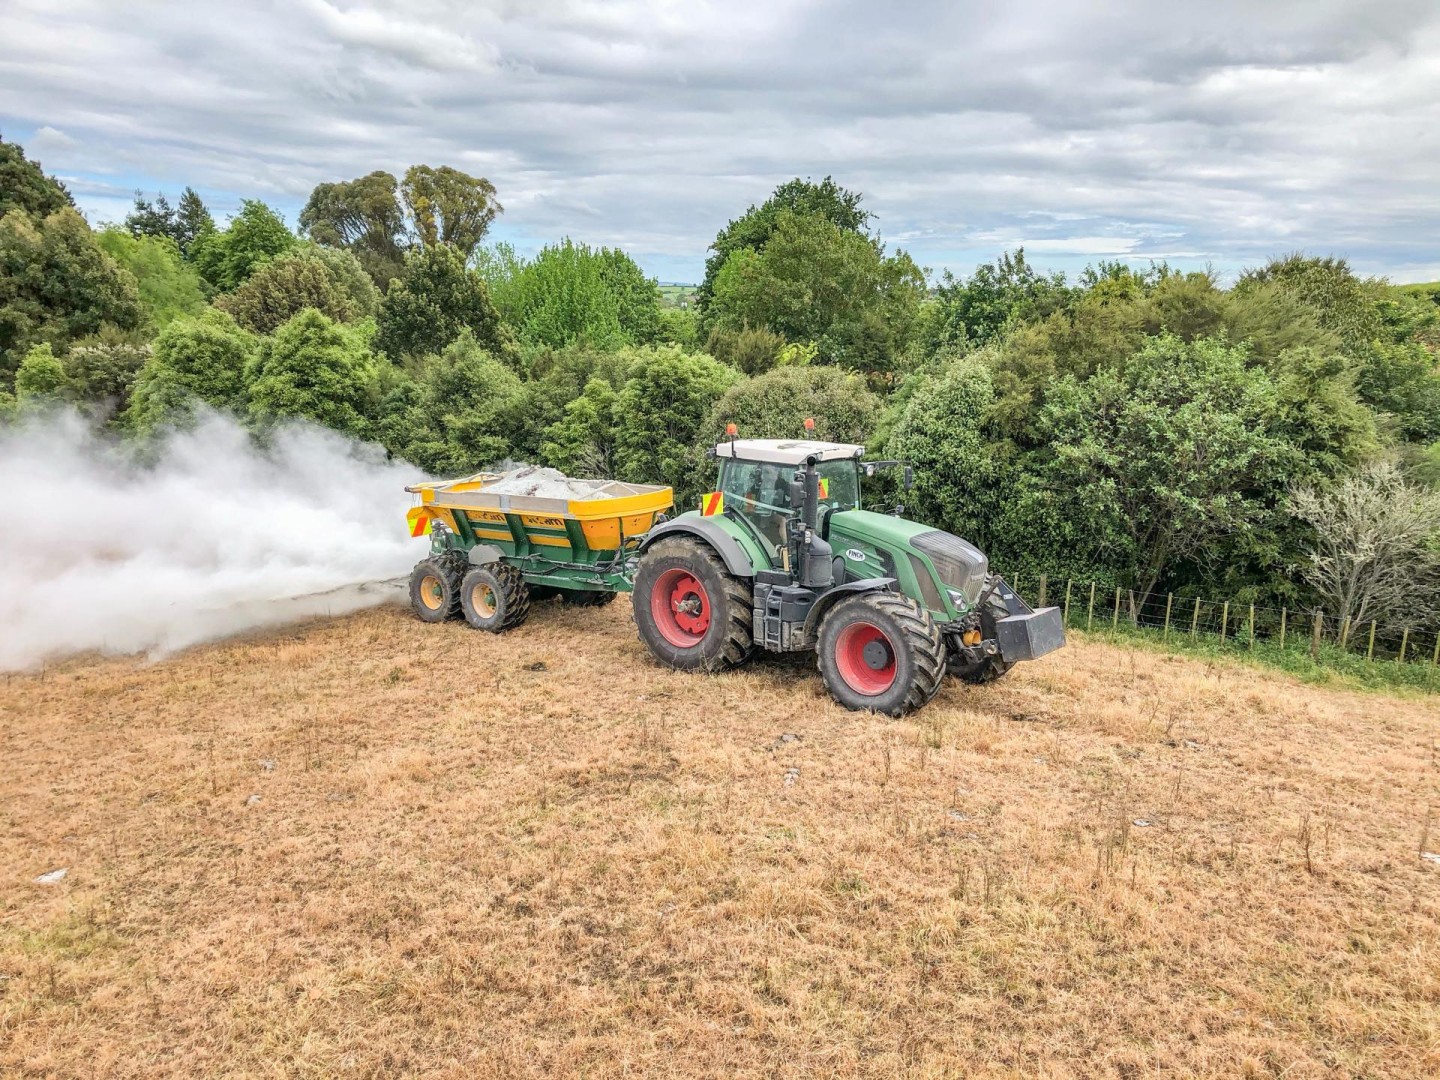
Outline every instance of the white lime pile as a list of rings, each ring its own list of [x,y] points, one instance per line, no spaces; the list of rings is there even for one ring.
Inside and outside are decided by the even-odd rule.
[[[486,484],[485,489],[489,493],[572,500],[602,499],[614,497],[613,493],[605,490],[609,482],[569,478],[556,469],[538,466],[522,466],[501,473],[498,480]]]

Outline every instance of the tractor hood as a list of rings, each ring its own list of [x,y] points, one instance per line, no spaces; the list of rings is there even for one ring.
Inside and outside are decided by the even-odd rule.
[[[930,568],[934,577],[947,592],[959,592],[965,599],[965,607],[978,601],[989,572],[987,557],[968,541],[943,531],[898,517],[864,510],[836,512],[829,521],[829,541],[835,552],[855,567],[857,575],[864,572],[860,561],[851,557],[869,550],[888,553],[893,562],[917,560]],[[922,593],[927,593],[924,582],[919,582]]]

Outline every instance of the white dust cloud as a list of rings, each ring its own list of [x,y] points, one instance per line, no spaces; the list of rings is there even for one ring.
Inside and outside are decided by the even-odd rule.
[[[396,583],[427,550],[423,541],[410,539],[404,516],[414,499],[403,488],[423,476],[419,470],[327,430],[306,426],[286,426],[262,449],[232,419],[210,414],[193,431],[171,434],[140,463],[132,449],[99,436],[74,413],[59,413],[0,428],[0,670],[23,670],[65,654],[90,650],[157,655],[243,631],[318,615],[345,613],[401,596]]]

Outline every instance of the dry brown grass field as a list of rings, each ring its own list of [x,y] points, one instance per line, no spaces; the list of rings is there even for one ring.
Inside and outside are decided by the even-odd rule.
[[[986,689],[949,685],[929,709],[905,721],[843,712],[826,698],[808,657],[708,678],[666,672],[647,658],[622,603],[601,611],[539,606],[526,626],[504,637],[420,623],[396,607],[196,649],[157,663],[82,657],[39,674],[0,678],[0,1074],[20,1076],[525,1076],[1416,1077],[1440,1075],[1440,865],[1419,856],[1440,847],[1440,711],[1433,700],[1311,688],[1281,675],[1080,641]],[[60,866],[70,871],[59,885],[32,880]]]

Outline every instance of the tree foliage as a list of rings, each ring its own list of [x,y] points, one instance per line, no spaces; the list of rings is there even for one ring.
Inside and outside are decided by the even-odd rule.
[[[31,161],[18,144],[0,139],[0,217],[16,209],[36,219],[43,219],[60,210],[73,207],[73,201],[63,184],[43,172],[39,163]]]
[[[180,250],[169,236],[135,235],[112,226],[95,235],[99,247],[135,279],[140,303],[148,323],[155,330],[162,329],[176,318],[198,314],[206,304],[205,285],[196,270],[182,258]]]
[[[100,248],[82,217],[67,206],[38,221],[22,210],[12,210],[0,219],[0,380],[7,380],[31,345],[45,341],[59,347],[110,326],[133,331],[141,325],[143,312],[135,279]]]
[[[830,441],[864,444],[871,435],[881,410],[881,400],[867,388],[862,378],[829,366],[785,366],[733,384],[717,402],[705,427],[719,439],[727,424],[734,422],[743,438],[805,438],[804,419],[815,419],[814,438]]]
[[[332,267],[333,257],[339,255],[354,262],[354,256],[344,251],[330,251],[323,257],[315,247],[293,251],[264,264],[234,292],[216,297],[215,307],[230,314],[242,328],[258,334],[269,334],[305,309],[314,309],[334,320],[347,323],[375,312],[377,292],[361,270],[359,276],[364,285],[358,300],[355,294],[359,283],[351,276],[344,277]]]
[[[512,330],[503,324],[481,275],[466,267],[463,254],[444,244],[409,252],[405,260],[404,273],[391,287],[378,307],[376,346],[395,363],[408,356],[420,356],[443,351],[467,329],[479,346],[510,363],[519,357]]]
[[[228,314],[210,309],[197,317],[173,320],[155,339],[150,356],[137,375],[125,421],[136,431],[147,432],[169,424],[185,422],[197,401],[218,409],[243,412],[247,400],[246,373],[258,344],[253,336],[240,329]]]
[[[190,258],[206,282],[218,292],[230,292],[242,285],[260,266],[277,256],[295,248],[300,243],[278,214],[262,202],[255,200],[243,200],[240,212],[233,217],[224,230],[204,233],[194,243],[190,252]]]
[[[710,249],[712,254],[707,258],[704,277],[696,293],[696,301],[704,311],[712,298],[719,273],[732,254],[745,249],[761,252],[777,229],[780,215],[786,213],[804,217],[813,216],[823,219],[842,231],[864,234],[871,215],[861,208],[862,194],[839,187],[828,175],[819,184],[798,177],[777,187],[770,197],[758,207],[752,205],[741,217],[731,220],[718,234]]]
[[[164,193],[158,193],[154,201],[149,200],[140,192],[136,191],[133,206],[124,223],[125,229],[136,238],[161,238],[170,240],[182,255],[188,256],[192,246],[202,235],[215,231],[213,218],[198,193],[192,187],[185,187],[178,204],[172,207]]]
[[[1420,627],[1440,613],[1440,492],[1410,486],[1392,462],[1379,461],[1328,487],[1300,486],[1293,492],[1290,510],[1313,528],[1303,572],[1329,613],[1353,626],[1373,619],[1400,626]]]
[[[299,226],[317,245],[346,248],[354,253],[378,286],[385,287],[403,272],[405,256],[413,247],[431,248],[443,245],[456,249],[467,262],[495,218],[502,210],[491,181],[445,166],[416,165],[407,170],[403,183],[381,169],[354,180],[320,184],[315,188],[300,215]]]
[[[309,308],[294,316],[271,336],[263,339],[247,370],[250,415],[265,423],[284,418],[306,419],[352,435],[365,435],[367,424],[365,413],[372,360],[364,334],[338,324],[320,312]]]
[[[615,410],[615,456],[618,473],[633,482],[670,485],[675,491],[677,502],[685,505],[698,493],[702,458],[697,447],[713,434],[705,429],[715,401],[740,375],[706,355],[686,354],[673,345],[630,350],[629,374]]]
[[[749,327],[765,327],[794,342],[814,341],[824,359],[858,371],[888,373],[895,368],[905,348],[926,289],[920,269],[902,252],[887,258],[881,245],[860,233],[841,229],[824,217],[781,210],[774,216],[774,228],[763,249],[743,248],[733,252],[715,278],[713,295],[705,312],[712,326],[734,331]]]

